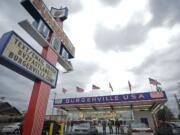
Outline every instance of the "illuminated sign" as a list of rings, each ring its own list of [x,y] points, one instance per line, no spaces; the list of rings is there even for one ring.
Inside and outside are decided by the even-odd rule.
[[[91,117],[94,118],[115,118],[116,117],[116,113],[112,112],[114,113],[109,113],[105,112],[107,113],[91,113]]]
[[[14,32],[12,31],[3,35],[0,42],[0,63],[4,65],[18,73],[25,76],[26,77],[31,79],[32,80],[41,80],[50,85],[54,88],[56,87],[57,78],[58,74],[58,69],[57,71],[56,67],[51,64],[46,60],[35,50],[29,45],[19,36]]]
[[[52,7],[50,12],[54,18],[60,18],[63,22],[66,18],[67,20],[68,12],[68,8],[67,7],[65,8],[57,9]]]
[[[47,40],[50,32],[49,28],[48,28],[42,20],[39,20],[39,22],[35,21],[34,20],[33,25],[43,37]]]
[[[102,96],[94,97],[88,97],[74,98],[60,99],[56,99],[54,103],[54,105],[76,105],[94,104],[104,104],[111,103],[109,104],[118,103],[127,103],[129,102],[130,104],[134,102],[139,102],[139,101],[143,102],[145,101],[162,100],[167,100],[167,98],[165,92],[161,91],[163,92],[156,92],[140,93],[129,94],[121,95]]]
[[[46,23],[48,27],[52,30],[61,41],[71,55],[70,55],[71,57],[69,58],[73,58],[74,57],[75,49],[73,45],[67,36],[64,32],[59,26],[55,19],[53,17],[44,3],[43,0],[24,0],[21,2],[24,7],[32,16],[36,21],[39,21],[40,19],[44,20],[44,23]]]
[[[164,93],[160,92],[152,92],[151,94],[150,92],[150,97],[153,98],[160,98],[164,97]]]
[[[59,38],[58,38],[54,35],[52,36],[51,45],[55,51],[59,54],[60,54],[61,44],[61,42]]]

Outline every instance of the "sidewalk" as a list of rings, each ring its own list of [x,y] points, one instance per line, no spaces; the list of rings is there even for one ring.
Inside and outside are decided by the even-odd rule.
[[[96,126],[96,127],[98,131],[98,133],[103,133],[102,126]],[[110,132],[109,131],[109,127],[106,127],[106,133],[109,134]],[[114,134],[110,134],[113,135],[115,134],[115,131],[116,133],[115,126],[113,126],[113,127],[113,132]],[[122,128],[124,129],[124,133],[127,134],[127,128],[126,127]],[[118,134],[116,134],[116,135],[117,135]]]
[[[115,134],[116,130],[115,131],[115,126],[113,126],[113,134],[109,134],[110,132],[109,131],[109,127],[106,127],[106,135],[127,135],[127,128],[126,127],[122,128],[124,129],[124,134]],[[96,127],[98,131],[98,135],[103,135],[103,133],[102,126],[96,126]],[[73,135],[74,134],[72,129],[72,132],[68,132],[68,134],[66,131],[65,135]]]
[[[107,133],[106,135],[128,135],[126,134],[111,134]],[[65,133],[65,135],[74,135],[74,133]],[[98,135],[104,135],[102,133],[98,133]]]

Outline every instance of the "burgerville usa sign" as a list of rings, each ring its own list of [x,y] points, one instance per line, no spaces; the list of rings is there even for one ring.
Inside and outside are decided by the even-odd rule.
[[[22,75],[34,81],[39,80],[43,81],[48,84],[53,88],[55,88],[57,80],[58,72],[57,68],[51,64],[46,60],[35,50],[19,36],[13,31],[7,33],[5,33],[0,40],[0,63],[5,66]]]
[[[137,93],[121,95],[102,96],[92,97],[86,97],[74,98],[56,99],[54,103],[54,106],[66,106],[87,105],[91,105],[112,104],[116,103],[121,104],[133,104],[139,102],[144,102],[142,103],[148,102],[159,101],[163,101],[161,100],[167,101],[167,99],[166,95],[164,91],[160,92],[155,92]]]

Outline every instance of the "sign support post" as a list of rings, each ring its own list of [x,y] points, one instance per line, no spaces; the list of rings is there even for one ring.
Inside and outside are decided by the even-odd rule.
[[[59,9],[51,8],[51,13],[42,0],[22,0],[21,3],[22,5],[29,13],[35,20],[31,23],[26,20],[19,22],[19,24],[30,36],[36,40],[38,44],[42,46],[43,48],[41,55],[19,35],[16,32],[12,31],[4,34],[0,40],[0,63],[10,69],[34,81],[35,81],[32,92],[27,113],[26,112],[25,118],[23,124],[23,131],[22,135],[41,135],[44,123],[48,100],[51,88],[56,88],[57,79],[58,75],[58,70],[55,66],[57,62],[68,71],[72,71],[73,69],[71,62],[67,60],[75,57],[75,48],[71,42],[68,37],[62,29],[63,20],[67,19],[68,13],[68,8]]]
[[[25,117],[25,119],[23,127],[23,134],[21,135],[41,135],[43,127],[46,111],[47,106],[48,102],[48,100],[51,88],[49,85],[41,81],[37,81],[39,82],[35,82],[32,93],[27,113]],[[45,48],[43,48],[43,50],[42,54],[51,64],[55,65],[57,61],[57,56],[53,50],[49,47]]]

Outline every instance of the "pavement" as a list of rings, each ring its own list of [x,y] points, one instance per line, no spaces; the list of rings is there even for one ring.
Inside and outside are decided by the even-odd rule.
[[[126,134],[111,134],[107,133],[106,135],[128,135]],[[74,135],[74,133],[65,133],[65,135]],[[103,135],[103,133],[98,133],[98,135]]]
[[[115,130],[116,132],[115,127],[116,126],[113,126],[113,130],[114,134],[110,134],[109,129],[109,127],[106,127],[106,135],[127,135],[127,128],[126,127],[122,128],[124,129],[124,134],[115,134]],[[96,127],[98,131],[98,135],[103,135],[103,133],[102,126],[96,126]],[[74,135],[73,130],[72,128],[72,132],[66,132],[65,135]]]
[[[106,135],[128,135],[126,134],[111,134],[107,133]],[[65,135],[74,135],[74,133],[65,133]],[[98,133],[98,135],[103,135],[103,133]]]

